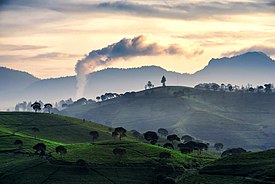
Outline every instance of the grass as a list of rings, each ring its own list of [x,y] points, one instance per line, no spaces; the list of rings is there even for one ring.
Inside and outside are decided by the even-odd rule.
[[[273,176],[275,159],[275,150],[268,151],[257,153],[247,153],[239,156],[220,159],[217,160],[217,155],[210,152],[205,152],[201,155],[193,154],[188,155],[182,154],[178,151],[167,149],[160,146],[140,142],[128,136],[119,141],[112,138],[108,127],[90,122],[58,115],[35,113],[0,113],[0,183],[16,183],[20,184],[25,183],[67,183],[122,184],[126,183],[137,184],[149,184],[156,183],[156,176],[163,172],[170,176],[176,177],[177,184],[193,183],[208,184],[222,183],[226,184],[241,183],[248,184],[256,180],[264,181]],[[32,154],[35,152],[32,148],[35,144],[43,142],[47,147],[46,153],[50,153],[54,157],[48,160]],[[125,148],[127,153],[120,158],[114,155],[112,151],[117,147],[121,147]],[[67,147],[68,153],[62,157],[55,152],[55,148],[60,145]],[[88,133],[92,130],[97,130],[101,136],[93,144]],[[78,167],[75,162],[80,159],[84,159],[90,166],[86,168]],[[171,158],[165,159],[160,159],[158,154],[165,151],[171,153]],[[30,130],[33,126],[38,127],[40,131],[35,139]],[[21,148],[13,144],[16,139],[23,140],[23,147]],[[202,167],[200,173],[192,171]],[[24,155],[18,151],[31,154]]]
[[[275,94],[241,93],[237,93],[206,91],[183,87],[169,86],[164,88],[156,88],[144,91],[138,92],[135,97],[122,97],[97,103],[74,107],[70,107],[61,112],[61,114],[81,118],[85,118],[97,122],[112,126],[122,126],[129,130],[134,129],[143,133],[149,130],[157,131],[158,128],[166,128],[172,133],[176,133],[180,136],[188,134],[200,140],[208,141],[210,143],[222,142],[226,148],[241,147],[254,151],[275,148],[275,126],[274,124],[275,114],[273,110],[275,107]],[[185,92],[178,95],[174,95],[175,92]]]
[[[269,150],[260,152],[244,153],[240,155],[228,157],[217,160],[214,162],[210,164],[200,171],[202,173],[207,174],[222,175],[241,176],[248,177],[257,178],[261,180],[275,180],[275,149],[271,150]]]
[[[151,169],[164,164],[171,164],[177,169],[182,169],[191,167],[194,162],[202,163],[204,159],[185,155],[175,151],[169,150],[159,146],[155,146],[137,141],[130,137],[125,137],[121,141],[113,139],[108,127],[100,125],[90,122],[58,115],[35,113],[0,113],[0,142],[0,181],[6,183],[105,183],[151,183],[156,173]],[[51,161],[32,155],[35,151],[31,148],[36,144],[42,142],[47,146],[46,153],[50,153],[58,162],[54,160]],[[81,173],[75,163],[79,159],[83,159],[90,164],[89,169],[82,172]],[[63,157],[55,153],[55,149],[59,144],[67,147],[68,153]],[[116,147],[121,147],[125,148],[127,153],[120,158],[114,155],[112,151]],[[88,134],[90,130],[95,130],[99,132],[100,137],[95,142],[91,143],[91,139]],[[164,161],[158,158],[159,153],[164,151],[170,152],[172,157]],[[40,130],[35,138],[30,130],[33,127],[38,127]],[[16,139],[23,140],[23,147],[21,148],[13,144]],[[17,153],[19,151],[31,154],[30,156]]]

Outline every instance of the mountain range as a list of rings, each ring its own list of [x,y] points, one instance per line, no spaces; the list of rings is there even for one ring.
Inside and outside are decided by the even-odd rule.
[[[250,52],[229,58],[211,59],[207,66],[201,70],[193,74],[183,74],[166,70],[157,66],[145,66],[138,68],[121,69],[115,68],[110,68],[88,74],[88,82],[85,90],[84,97],[93,99],[97,96],[107,92],[124,93],[128,91],[135,91],[142,90],[148,81],[151,81],[155,86],[159,86],[161,78],[164,75],[167,79],[167,85],[188,86],[194,86],[199,83],[207,82],[228,83],[239,85],[245,85],[248,83],[256,85],[266,83],[273,83],[275,80],[275,61],[262,52]],[[1,102],[0,109],[4,110],[9,107],[13,107],[15,103],[23,101],[31,101],[40,100],[49,102],[53,102],[69,98],[74,98],[76,93],[76,77],[72,76],[57,78],[43,79],[39,79],[25,72],[17,71],[2,67],[0,67],[0,98]]]

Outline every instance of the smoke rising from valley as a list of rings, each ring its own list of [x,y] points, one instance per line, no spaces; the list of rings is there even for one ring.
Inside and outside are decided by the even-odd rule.
[[[185,51],[183,48],[176,44],[172,44],[164,46],[160,44],[156,41],[152,39],[148,36],[142,35],[137,36],[131,39],[125,38],[116,43],[110,45],[101,49],[92,51],[84,58],[78,61],[76,65],[75,70],[77,74],[77,92],[76,97],[82,97],[84,93],[85,88],[87,81],[87,74],[93,72],[97,67],[102,66],[108,66],[116,62],[121,59],[126,62],[130,60],[131,58],[141,56],[146,56],[169,55],[182,55],[188,58],[194,56],[202,54],[204,50],[195,50],[191,52]]]

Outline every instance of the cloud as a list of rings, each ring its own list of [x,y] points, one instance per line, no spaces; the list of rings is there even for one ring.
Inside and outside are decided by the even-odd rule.
[[[22,59],[22,57],[18,55],[0,55],[0,62],[4,62],[17,61]]]
[[[270,56],[275,56],[275,47],[269,46],[260,45],[256,45],[254,46],[253,46],[246,48],[236,51],[228,51],[221,54],[222,57],[232,57],[234,56],[243,54],[247,52],[255,52],[253,51],[259,52],[257,51],[263,52]]]
[[[0,50],[16,51],[23,50],[36,50],[41,49],[48,48],[48,46],[44,46],[32,45],[18,45],[4,44],[0,44]]]
[[[102,66],[108,66],[122,59],[126,62],[130,59],[134,57],[143,56],[171,55],[182,55],[186,57],[192,57],[203,54],[203,50],[199,49],[192,51],[187,51],[178,45],[174,44],[164,46],[147,36],[141,35],[131,39],[125,38],[116,43],[110,45],[101,49],[92,51],[83,59],[78,61],[76,65],[75,70],[77,74],[77,96],[78,98],[83,95],[86,84],[86,75],[94,71],[97,67]]]
[[[98,10],[105,11],[117,12],[123,13],[127,13],[132,15],[148,17],[164,18],[175,19],[188,19],[186,20],[195,19],[202,19],[217,18],[217,16],[230,15],[248,14],[261,13],[275,13],[275,6],[273,6],[274,1],[266,1],[246,2],[226,1],[222,2],[212,1],[204,2],[206,1],[194,2],[190,3],[190,2],[168,4],[166,3],[162,4],[158,3],[152,4],[146,4],[122,1],[117,1],[115,2],[108,2],[100,3],[96,6]]]
[[[0,62],[4,62],[21,61],[27,61],[44,60],[50,61],[59,60],[63,60],[74,59],[78,57],[80,57],[80,55],[69,54],[60,52],[52,52],[48,53],[38,54],[30,57],[19,55],[0,55]]]
[[[26,7],[46,9],[63,13],[119,13],[119,14],[123,13],[137,16],[162,18],[177,19],[202,19],[217,18],[217,16],[246,14],[265,13],[270,13],[274,14],[275,10],[275,0],[248,1],[224,1],[220,2],[216,1],[184,1],[186,2],[178,1],[173,1],[169,3],[166,1],[127,1],[110,1],[106,2],[98,1],[91,2],[85,1],[80,2],[78,1],[67,1],[55,0],[57,1],[50,0],[45,3],[45,1],[39,0],[6,0],[1,4],[2,8],[6,7],[7,8]]]
[[[79,55],[70,54],[58,52],[51,52],[49,53],[39,54],[34,56],[25,58],[25,60],[43,60],[47,59],[54,60],[63,60],[70,59],[81,56]]]

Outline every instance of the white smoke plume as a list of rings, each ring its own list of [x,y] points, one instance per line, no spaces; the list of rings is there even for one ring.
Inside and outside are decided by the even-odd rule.
[[[84,93],[85,88],[87,81],[87,74],[93,72],[97,67],[102,66],[108,66],[115,62],[119,59],[123,59],[126,61],[130,58],[140,56],[144,56],[167,55],[174,55],[179,54],[184,56],[189,57],[202,54],[204,52],[201,50],[196,50],[191,53],[184,51],[179,45],[175,44],[170,45],[166,46],[161,45],[148,37],[148,36],[141,35],[131,39],[125,38],[116,43],[110,45],[104,48],[98,50],[94,50],[89,53],[86,57],[78,61],[76,65],[75,70],[77,74],[77,92],[76,97],[82,97]]]

